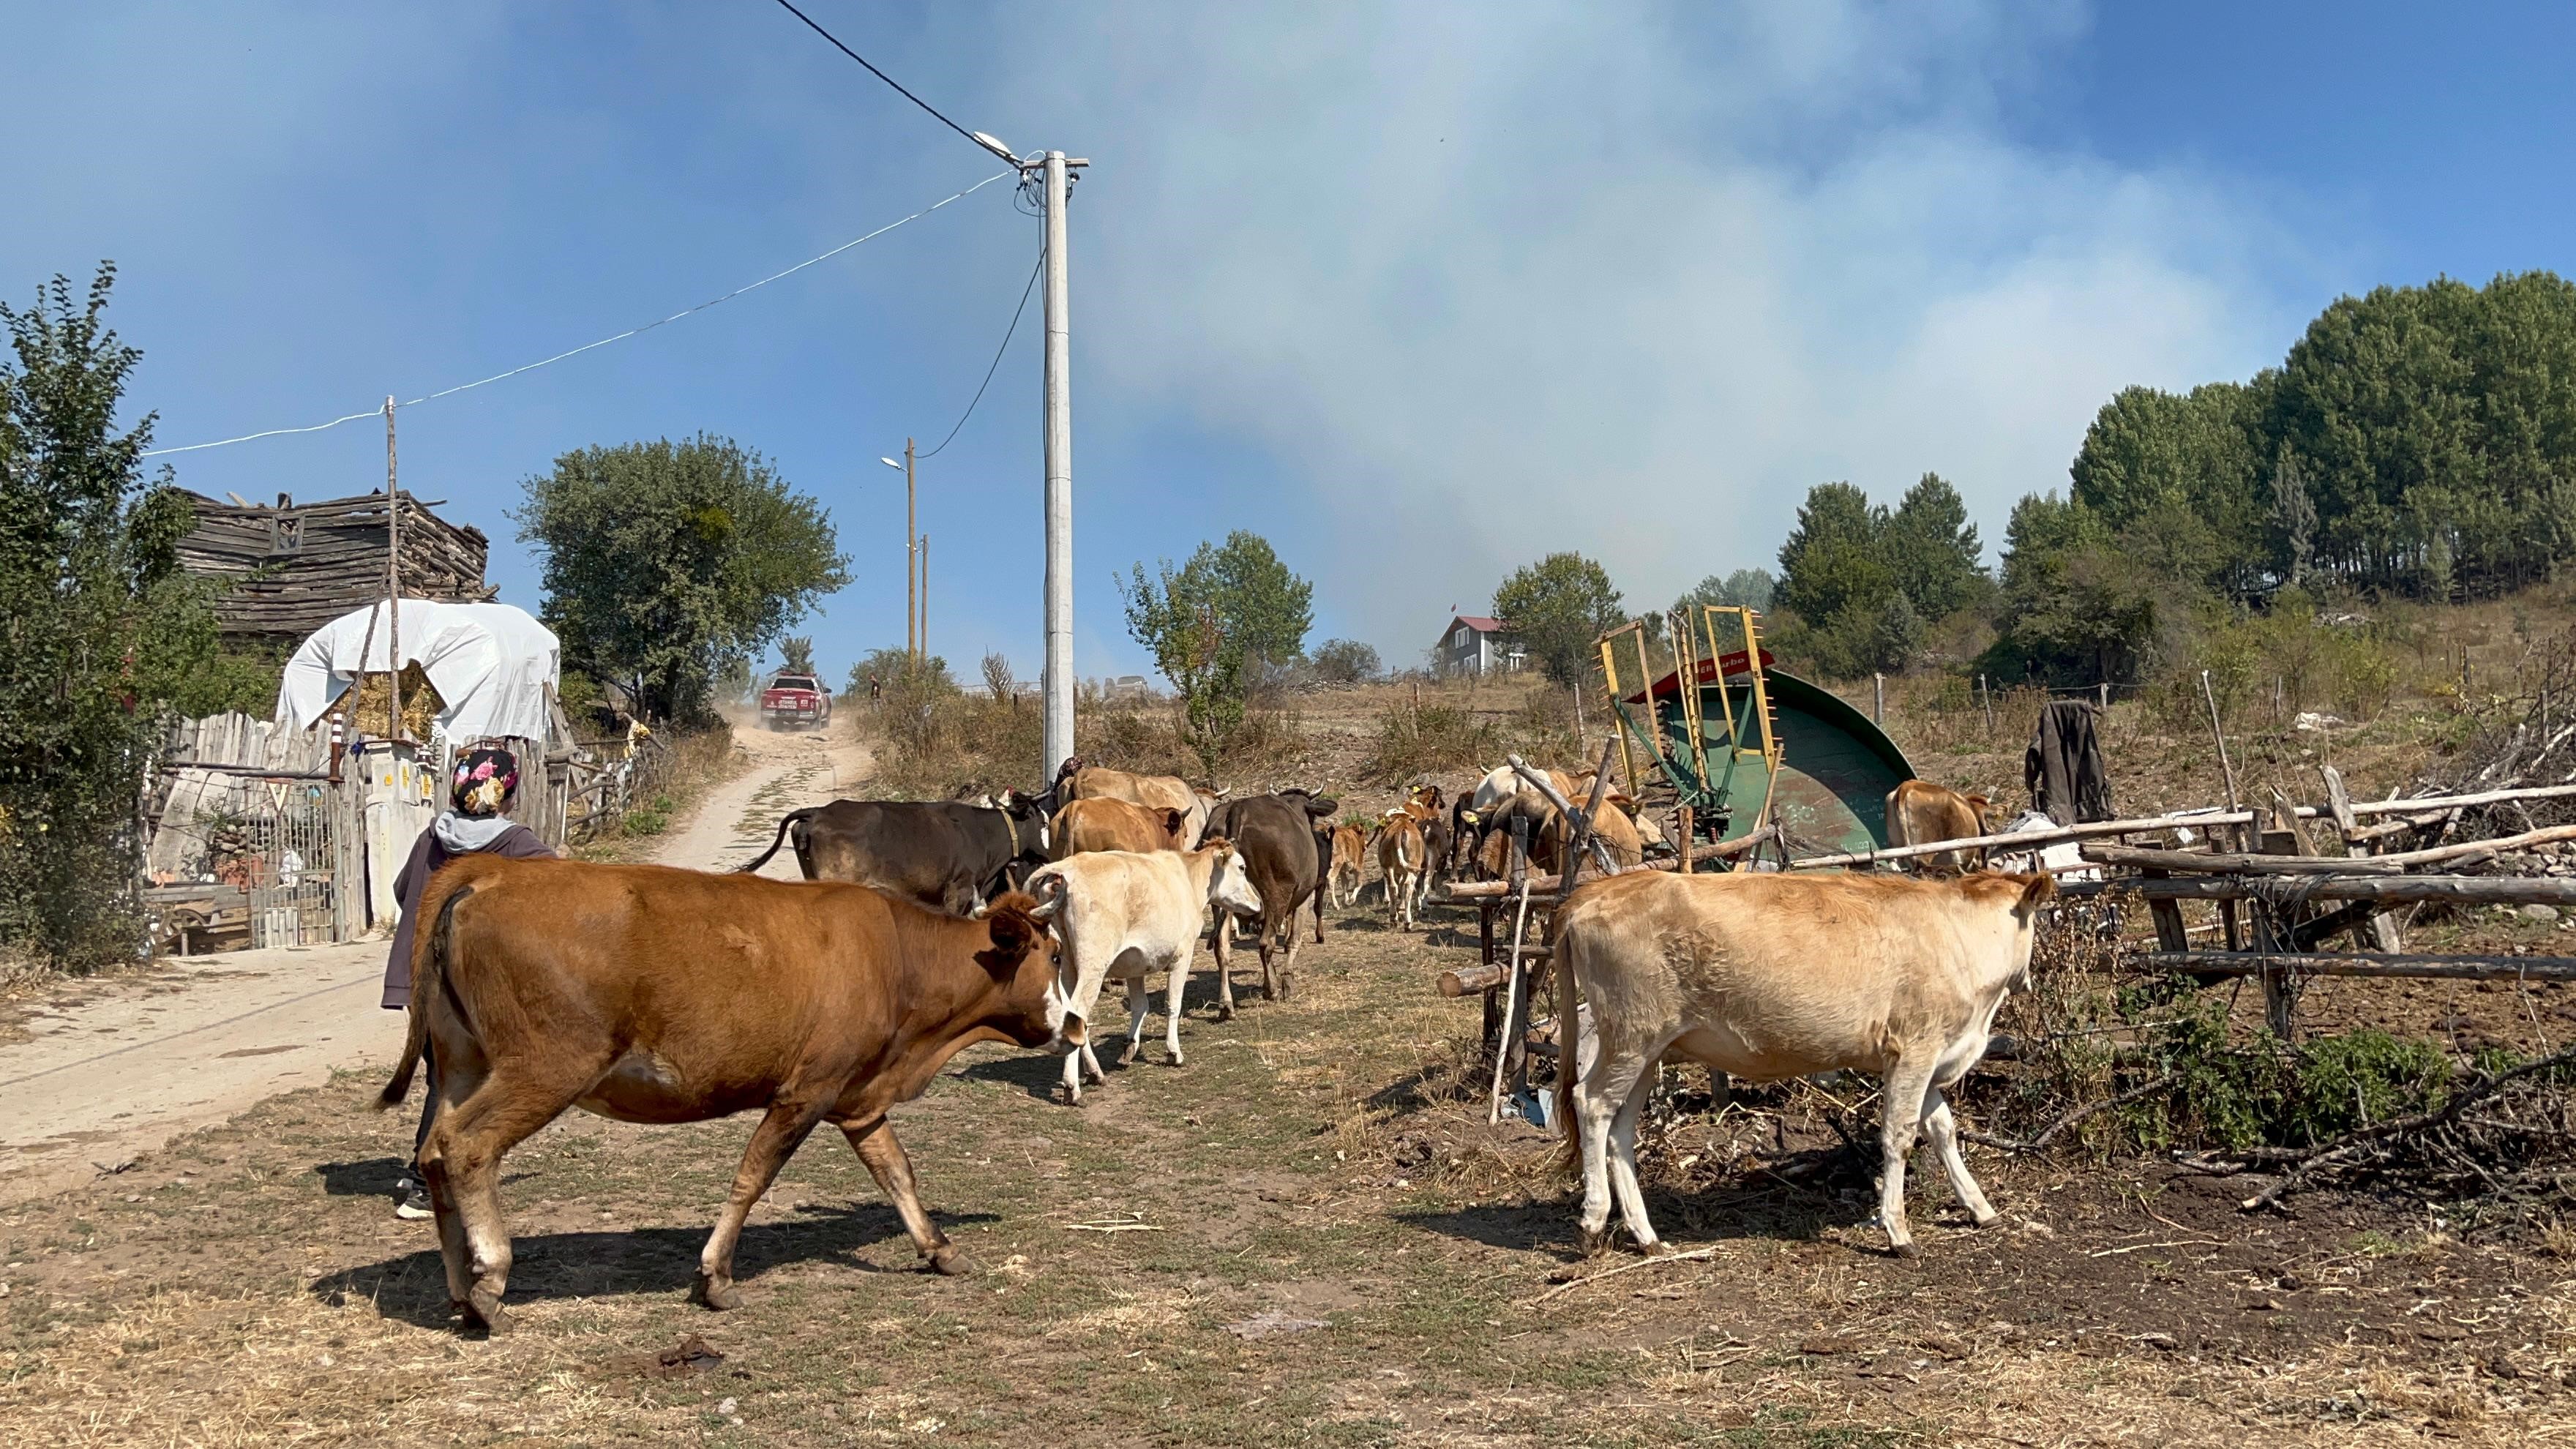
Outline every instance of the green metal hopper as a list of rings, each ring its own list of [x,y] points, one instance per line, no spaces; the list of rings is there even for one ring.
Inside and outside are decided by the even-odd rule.
[[[1739,620],[1745,648],[1721,653],[1716,616],[1741,611],[1711,608],[1684,637],[1688,616],[1676,619],[1672,638],[1688,638],[1674,669],[1645,688],[1622,694],[1612,655],[1614,634],[1603,639],[1605,674],[1629,752],[1632,790],[1660,776],[1717,839],[1741,839],[1768,819],[1776,820],[1797,852],[1857,852],[1886,846],[1885,796],[1914,772],[1896,744],[1863,713],[1821,686],[1777,669],[1759,644],[1751,617]],[[1680,682],[1686,671],[1695,680],[1695,693],[1686,697]],[[1637,661],[1647,660],[1642,631],[1636,631]],[[1706,823],[1719,818],[1725,825],[1713,832]]]

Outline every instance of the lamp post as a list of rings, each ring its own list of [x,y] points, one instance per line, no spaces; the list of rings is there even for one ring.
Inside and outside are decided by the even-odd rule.
[[[906,518],[907,532],[906,555],[907,612],[905,652],[908,663],[918,657],[920,628],[919,583],[919,547],[916,526],[916,475],[914,441],[907,437],[905,457],[901,463],[882,455],[879,462],[904,472],[906,479]]]

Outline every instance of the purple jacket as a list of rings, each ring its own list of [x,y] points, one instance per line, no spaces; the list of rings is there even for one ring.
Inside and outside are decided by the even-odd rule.
[[[422,830],[395,884],[400,913],[384,977],[382,1006],[390,1011],[408,1008],[415,918],[430,878],[455,856],[437,839],[435,827]],[[524,826],[513,824],[479,852],[512,857],[549,857],[556,853]]]

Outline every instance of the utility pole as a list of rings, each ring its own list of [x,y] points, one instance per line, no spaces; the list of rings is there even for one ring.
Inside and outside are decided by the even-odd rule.
[[[389,665],[389,705],[388,738],[397,741],[403,739],[398,609],[400,589],[399,548],[399,501],[396,464],[395,399],[389,394],[385,400],[388,518],[388,557],[387,561]],[[363,658],[360,663],[363,678]]]
[[[920,576],[920,656],[927,659],[927,633],[929,558],[929,538],[925,532],[919,538]]]
[[[907,621],[906,654],[908,661],[920,658],[919,640],[921,635],[918,584],[920,555],[916,522],[915,441],[907,437],[904,469],[906,476],[907,525]]]
[[[1045,543],[1043,777],[1051,780],[1074,749],[1074,686],[1072,652],[1072,452],[1069,385],[1069,311],[1066,206],[1072,170],[1088,163],[1050,150],[1042,158],[1045,240],[1044,269],[1044,397]],[[1040,167],[1022,161],[1023,175]]]

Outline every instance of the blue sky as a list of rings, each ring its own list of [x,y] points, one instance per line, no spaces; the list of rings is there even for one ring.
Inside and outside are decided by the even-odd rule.
[[[970,127],[1095,159],[1073,205],[1078,667],[1088,675],[1146,668],[1120,626],[1112,575],[1243,526],[1318,582],[1318,626],[1413,663],[1454,606],[1477,611],[1509,568],[1558,547],[1595,553],[1641,606],[1773,553],[1808,485],[1845,477],[1888,499],[1928,468],[1959,483],[1991,545],[2014,497],[2058,485],[2092,410],[2118,386],[2240,377],[2274,361],[2325,301],[2378,283],[2566,266],[2569,12],[2534,6],[1955,5],[1218,7],[814,2],[817,19]],[[118,261],[117,327],[146,353],[133,396],[169,445],[309,423],[487,375],[702,301],[969,187],[998,168],[763,0],[679,4],[193,5],[10,5],[0,63],[19,139],[0,156],[0,297],[23,303],[45,276]],[[504,515],[524,479],[572,447],[710,430],[758,448],[833,510],[856,580],[808,625],[829,668],[901,635],[901,478],[875,461],[952,427],[998,345],[1036,254],[1036,227],[1001,183],[788,280],[638,338],[402,415],[403,482],[492,534],[502,597],[534,607],[536,571]],[[980,410],[924,475],[935,648],[963,666],[993,648],[1034,674],[1040,578],[1035,305]],[[381,481],[382,430],[368,423],[172,457],[179,483],[209,494],[333,496]]]

